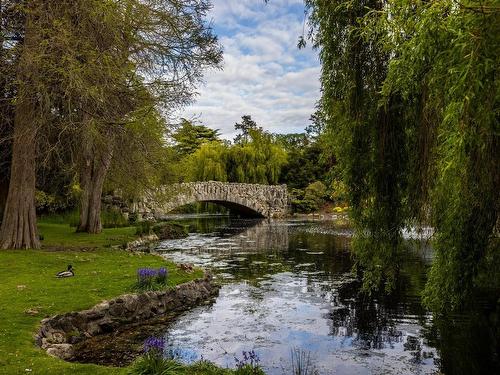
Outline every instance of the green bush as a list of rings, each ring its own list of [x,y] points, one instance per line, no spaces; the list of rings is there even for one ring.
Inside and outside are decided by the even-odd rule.
[[[345,204],[348,198],[348,193],[346,185],[340,180],[334,180],[331,182],[330,189],[330,200],[338,204]]]
[[[181,369],[182,369],[182,365],[175,361],[175,360],[163,358],[161,354],[156,353],[154,350],[150,352],[145,354],[135,361],[130,370],[130,374],[137,375],[178,375]]]
[[[153,232],[162,240],[171,239],[176,239],[183,238],[187,237],[188,233],[187,227],[179,223],[171,222],[160,222],[162,223],[155,224],[152,228]]]
[[[139,217],[138,213],[134,212],[130,212],[132,213],[129,213],[128,222],[129,220],[129,225],[133,226],[137,224],[139,221]]]
[[[149,235],[153,233],[152,229],[154,224],[154,222],[147,220],[146,221],[142,221],[137,223],[136,226],[136,235],[140,236],[144,236]]]
[[[123,214],[120,209],[116,208],[108,208],[108,209],[101,211],[101,219],[103,228],[116,228],[125,227],[129,226],[129,222],[127,218]]]
[[[52,224],[69,224],[70,227],[76,227],[79,222],[79,210],[71,210],[71,211],[41,215],[39,221],[42,222]]]
[[[316,181],[308,186],[305,190],[299,189],[292,189],[290,192],[291,206],[292,212],[299,213],[308,213],[313,212],[319,210],[324,203],[327,192],[326,186],[320,181]]]
[[[305,190],[304,197],[305,200],[310,200],[315,202],[319,205],[320,205],[325,202],[324,201],[327,196],[327,188],[324,183],[320,181],[316,181],[307,186]]]
[[[53,194],[50,194],[40,190],[36,190],[35,195],[35,203],[36,209],[38,213],[47,214],[52,214],[62,212],[66,212],[70,210],[75,207],[75,201],[71,197],[65,196],[61,196]]]

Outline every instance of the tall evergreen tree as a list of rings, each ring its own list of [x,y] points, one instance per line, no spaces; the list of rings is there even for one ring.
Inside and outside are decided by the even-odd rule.
[[[179,128],[173,133],[172,137],[175,142],[175,148],[179,153],[181,155],[189,155],[196,151],[202,144],[216,141],[218,138],[218,130],[214,130],[203,125],[198,125],[186,119],[182,119]]]

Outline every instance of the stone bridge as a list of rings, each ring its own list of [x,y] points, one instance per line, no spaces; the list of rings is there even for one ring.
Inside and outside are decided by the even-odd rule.
[[[288,209],[288,197],[286,185],[268,185],[237,183],[229,183],[210,181],[208,182],[197,182],[176,184],[164,187],[157,192],[151,193],[140,203],[136,203],[132,210],[144,216],[152,215],[158,218],[181,206],[197,202],[209,202],[216,203],[247,216],[273,218],[286,216]]]

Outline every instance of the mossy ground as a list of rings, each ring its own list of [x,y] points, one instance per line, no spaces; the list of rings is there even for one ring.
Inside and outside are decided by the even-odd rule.
[[[136,278],[136,270],[141,267],[157,267],[166,266],[169,270],[169,285],[175,285],[202,276],[202,272],[186,273],[180,271],[172,264],[155,255],[130,253],[111,246],[119,245],[133,238],[135,231],[134,227],[106,229],[99,235],[78,234],[66,224],[40,223],[39,228],[44,237],[42,250],[12,250],[0,251],[0,374],[127,374],[129,369],[70,363],[48,356],[46,352],[35,346],[34,337],[41,319],[55,314],[88,308],[103,300],[131,291]],[[68,264],[72,264],[75,270],[76,277],[58,280],[54,275],[59,271],[64,270]],[[223,369],[197,371],[193,368],[185,373],[200,374],[226,373]]]

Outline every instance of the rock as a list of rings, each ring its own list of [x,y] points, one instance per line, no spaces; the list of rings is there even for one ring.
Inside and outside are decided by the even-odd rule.
[[[152,235],[143,236],[138,239],[131,242],[127,243],[126,248],[126,250],[131,251],[143,251],[148,250],[153,247],[154,244],[160,240],[156,234],[150,234]]]
[[[196,306],[201,302],[211,299],[218,294],[219,286],[214,284],[210,274],[206,274],[204,278],[185,283],[169,290],[155,291],[138,294],[126,294],[108,301],[104,301],[90,309],[77,312],[72,312],[43,319],[38,333],[35,338],[36,343],[51,355],[64,359],[70,359],[73,355],[73,346],[69,343],[74,343],[103,334],[111,332],[120,327],[158,317],[170,312],[185,310]]]
[[[47,349],[47,353],[52,356],[55,357],[62,358],[60,359],[68,360],[72,358],[74,354],[73,347],[73,345],[69,344],[53,344]]]
[[[30,309],[26,309],[24,312],[26,315],[35,316],[39,314],[39,310],[35,308],[28,308]]]

